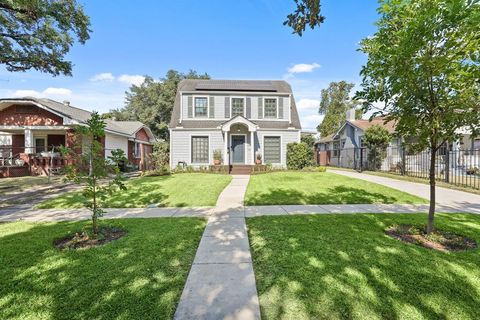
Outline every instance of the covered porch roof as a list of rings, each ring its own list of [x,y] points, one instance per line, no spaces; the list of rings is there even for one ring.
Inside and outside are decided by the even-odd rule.
[[[258,127],[259,126],[255,123],[251,121],[240,115],[238,115],[233,118],[223,123],[220,127],[223,132],[230,132],[232,126],[237,124],[241,124],[247,127],[249,132],[253,132],[257,131]]]

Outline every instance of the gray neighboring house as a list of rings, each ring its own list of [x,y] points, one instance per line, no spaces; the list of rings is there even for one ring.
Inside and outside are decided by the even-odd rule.
[[[255,165],[256,154],[261,154],[263,163],[269,163],[277,167],[286,167],[286,159],[287,143],[300,142],[301,126],[291,87],[286,81],[232,80],[182,80],[178,86],[176,98],[169,127],[170,133],[170,164],[173,169],[181,163],[196,167],[205,166],[213,164],[213,155],[214,151],[220,152],[222,156],[222,164],[236,167]]]

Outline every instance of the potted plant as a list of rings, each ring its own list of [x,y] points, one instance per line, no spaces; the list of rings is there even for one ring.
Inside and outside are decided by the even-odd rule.
[[[221,150],[217,149],[216,151],[215,149],[213,153],[214,165],[220,165],[222,161],[222,154]]]
[[[262,157],[261,153],[257,153],[256,156],[255,164],[256,163],[258,165],[262,164]]]

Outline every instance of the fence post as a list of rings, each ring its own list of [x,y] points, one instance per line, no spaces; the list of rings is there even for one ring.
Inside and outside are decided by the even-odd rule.
[[[445,176],[445,182],[449,183],[450,179],[449,180],[450,172],[450,151],[449,144],[447,141],[447,144],[445,154],[445,166],[444,170]]]
[[[406,173],[406,158],[405,145],[402,144],[401,147],[401,169],[401,174],[403,177]]]
[[[363,148],[360,148],[360,161],[359,172],[362,172],[363,166]]]

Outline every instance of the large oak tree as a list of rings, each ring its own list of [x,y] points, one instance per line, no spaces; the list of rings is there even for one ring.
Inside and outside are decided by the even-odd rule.
[[[26,71],[32,69],[56,75],[71,75],[72,69],[72,63],[64,58],[76,40],[83,44],[89,39],[90,27],[89,17],[84,12],[83,8],[74,0],[0,0],[0,64],[4,64],[9,71]]]
[[[378,29],[373,36],[362,41],[360,50],[368,55],[368,59],[361,72],[363,77],[362,90],[356,95],[365,101],[364,111],[372,109],[375,102],[385,105],[380,113],[386,114],[386,120],[397,121],[396,132],[403,137],[414,137],[418,148],[428,148],[430,152],[430,207],[428,217],[427,233],[434,229],[435,198],[435,158],[438,150],[444,143],[453,141],[458,138],[456,132],[463,127],[475,128],[480,125],[479,113],[480,91],[480,6],[478,0],[382,0],[378,11],[381,17],[377,23]]]

